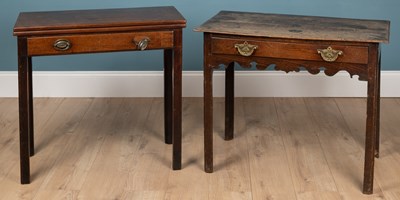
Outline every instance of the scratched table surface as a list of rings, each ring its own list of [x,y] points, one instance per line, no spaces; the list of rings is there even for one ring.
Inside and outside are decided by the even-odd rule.
[[[385,20],[376,20],[354,19],[338,18],[294,15],[271,14],[227,11],[221,11],[216,15],[199,27],[195,28],[194,31],[203,32],[250,36],[269,37],[291,39],[327,40],[334,41],[365,42],[388,43],[389,39],[390,22]]]

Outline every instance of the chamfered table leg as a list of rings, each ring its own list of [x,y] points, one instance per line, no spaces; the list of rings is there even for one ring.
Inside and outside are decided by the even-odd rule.
[[[29,143],[29,155],[32,156],[34,155],[34,127],[33,100],[33,94],[32,71],[33,73],[32,66],[32,57],[28,57],[28,65],[27,75],[28,79],[27,83],[28,85],[27,89],[28,95],[28,119],[29,127],[28,125]]]
[[[204,33],[204,66],[203,70],[204,74],[204,82],[203,80],[204,88],[204,145],[204,166],[205,172],[209,173],[213,173],[213,85],[212,81],[213,77],[213,66],[210,65],[209,62],[210,57],[209,57],[211,46],[211,35],[208,33]]]
[[[225,140],[230,140],[234,138],[234,62],[232,62],[226,67],[225,72],[225,124]]]
[[[214,172],[213,171],[213,104],[212,77],[213,71],[212,67],[206,64],[204,68],[204,145],[205,167],[205,172],[210,173]]]
[[[173,60],[173,53],[172,49],[165,49],[164,52],[164,139],[166,144],[172,144],[173,126],[173,72],[172,68]]]
[[[377,109],[376,126],[376,136],[375,153],[375,157],[378,158],[379,158],[380,146],[380,90],[381,72],[380,74],[381,66],[381,54],[379,50],[378,66],[377,77],[377,91],[378,89],[377,96],[377,101],[378,101],[377,105]]]
[[[374,165],[376,143],[377,131],[379,121],[379,96],[379,89],[380,85],[378,81],[379,79],[380,70],[378,64],[378,45],[370,45],[370,52],[368,70],[368,86],[367,109],[366,136],[365,145],[365,156],[364,175],[363,194],[373,194]]]
[[[182,151],[182,30],[180,29],[174,31],[174,38],[173,61],[173,139],[173,170],[177,170],[181,169]]]
[[[29,74],[32,73],[27,71],[31,70],[29,68],[27,53],[27,38],[18,38],[18,78],[19,100],[19,117],[20,139],[20,172],[21,184],[26,184],[30,183],[30,174],[29,141],[29,91]]]

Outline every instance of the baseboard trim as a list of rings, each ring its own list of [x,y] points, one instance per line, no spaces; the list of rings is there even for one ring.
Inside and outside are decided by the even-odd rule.
[[[163,72],[157,71],[120,71],[116,72],[104,71],[86,71],[72,72],[68,71],[48,72],[34,72],[33,78],[34,84],[34,97],[163,97]],[[311,75],[307,72],[291,73],[287,74],[283,72],[275,71],[237,71],[235,74],[235,97],[366,97],[367,85],[365,81],[359,81],[357,76],[350,78],[348,72],[340,72],[332,77],[328,77],[323,74]],[[185,71],[183,74],[183,97],[203,97],[203,73],[200,71]],[[381,76],[381,97],[400,97],[400,89],[396,87],[400,85],[400,71],[382,71]],[[17,72],[0,72],[0,97],[17,97],[18,91],[18,87]],[[223,71],[216,71],[213,78],[214,82],[214,96],[219,97],[224,96],[224,78],[225,76]]]

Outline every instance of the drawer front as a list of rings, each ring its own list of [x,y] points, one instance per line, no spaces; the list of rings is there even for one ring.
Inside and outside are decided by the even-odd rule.
[[[338,50],[343,51],[334,62],[368,64],[368,46],[362,46],[332,45],[328,43],[310,43],[290,42],[272,41],[254,40],[247,38],[234,38],[212,37],[211,48],[211,52],[214,54],[237,55],[241,56],[235,45],[246,43],[250,45],[257,45],[256,49],[251,54],[250,56],[289,59],[296,59],[314,61],[324,61],[324,60],[318,50],[322,50],[330,47],[334,50]]]
[[[156,49],[173,48],[173,31],[155,31],[153,32],[143,32],[121,33],[90,34],[82,35],[66,35],[42,37],[36,37],[28,38],[28,56],[49,55],[69,54],[82,53],[105,52],[136,50],[141,50],[140,45],[146,49]],[[145,44],[144,39],[147,39],[147,45]],[[142,41],[142,44],[138,44]]]

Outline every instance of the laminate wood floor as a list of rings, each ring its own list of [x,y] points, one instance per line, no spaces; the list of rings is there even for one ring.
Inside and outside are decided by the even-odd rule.
[[[16,98],[1,98],[0,103],[0,200],[29,199],[41,200],[54,199],[103,199],[107,200],[128,199],[194,199],[205,200],[209,199],[222,200],[248,199],[261,200],[340,200],[379,199],[400,200],[400,99],[381,99],[381,158],[376,160],[374,194],[365,196],[361,193],[363,173],[365,124],[366,114],[366,98],[236,98],[235,107],[235,139],[231,141],[223,141],[224,119],[224,100],[218,97],[214,102],[214,158],[215,172],[209,175],[203,171],[203,105],[202,98],[183,98],[183,169],[179,171],[170,170],[172,145],[163,144],[163,99],[157,98],[35,98],[35,143],[36,155],[31,158],[31,171],[32,183],[28,185],[20,185],[19,168],[18,103]]]

